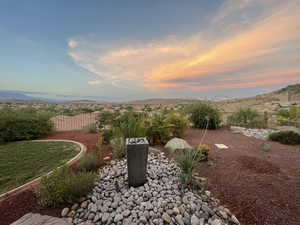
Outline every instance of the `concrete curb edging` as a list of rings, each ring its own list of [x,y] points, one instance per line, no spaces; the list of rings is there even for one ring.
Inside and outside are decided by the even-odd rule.
[[[26,183],[9,191],[4,193],[0,195],[0,201],[21,191],[23,191],[32,188],[38,184],[43,176],[52,174],[54,170],[62,167],[66,165],[70,166],[79,161],[80,158],[86,153],[87,149],[85,145],[79,142],[71,140],[63,139],[47,139],[45,140],[34,140],[31,142],[52,142],[50,141],[57,142],[68,142],[73,143],[80,147],[79,153],[68,161],[65,164],[55,168],[49,172],[38,177],[33,180]]]

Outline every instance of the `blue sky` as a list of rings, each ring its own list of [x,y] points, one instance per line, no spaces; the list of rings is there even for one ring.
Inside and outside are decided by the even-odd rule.
[[[42,93],[46,96],[67,95],[78,97],[93,96],[124,100],[157,97],[189,97],[193,98],[221,96],[240,97],[272,90],[285,85],[300,82],[300,52],[300,27],[300,7],[299,0],[288,1],[270,0],[266,1],[246,0],[235,1],[231,0],[197,1],[166,0],[148,1],[70,1],[63,0],[41,1],[0,0],[0,89],[29,91]]]

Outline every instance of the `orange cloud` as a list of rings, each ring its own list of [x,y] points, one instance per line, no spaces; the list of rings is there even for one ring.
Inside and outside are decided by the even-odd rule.
[[[272,54],[277,53],[289,42],[300,39],[300,33],[299,29],[300,25],[300,8],[298,2],[296,9],[294,4],[290,5],[286,8],[274,12],[268,17],[258,24],[255,25],[250,31],[246,31],[217,45],[212,49],[189,58],[154,68],[147,76],[149,80],[149,83],[157,83],[168,80],[180,78],[186,78],[207,76],[240,71],[245,67],[251,65],[262,64],[265,56],[267,61],[270,60],[268,57],[272,58]],[[281,57],[289,57],[285,55]]]
[[[210,28],[196,32],[191,36],[184,39],[180,39],[173,36],[146,43],[130,44],[123,46],[118,45],[106,47],[103,43],[92,42],[72,39],[69,42],[69,55],[77,64],[100,77],[103,84],[110,82],[116,85],[126,82],[126,84],[137,83],[149,89],[190,88],[194,90],[210,90],[214,88],[232,88],[274,85],[280,82],[299,81],[292,69],[299,65],[300,57],[300,52],[295,50],[296,46],[300,46],[300,1],[290,0],[283,1],[279,0],[241,0],[238,5],[236,0],[229,0],[212,19],[211,26],[223,27],[228,32],[224,37],[214,36]],[[237,10],[242,11],[241,15],[248,10],[248,5],[254,6],[258,9],[263,8],[263,13],[255,20],[248,16],[249,21],[245,27],[232,28],[239,20],[230,21],[230,16]],[[204,87],[192,82],[192,80],[202,80],[200,79],[210,80],[210,85]],[[250,77],[240,78],[246,74],[254,74]],[[228,75],[237,76],[238,80],[234,77],[228,78]],[[227,77],[222,80],[218,77],[223,76]],[[189,83],[183,80],[190,80]],[[213,84],[223,82],[223,84]]]
[[[292,69],[279,71],[269,71],[264,73],[260,73],[245,77],[221,79],[219,80],[223,82],[223,84],[203,85],[201,83],[189,82],[189,81],[178,83],[167,83],[169,82],[159,84],[159,88],[180,88],[192,91],[207,91],[225,89],[232,89],[251,88],[276,85],[282,84],[286,84],[292,82],[300,82],[300,68],[296,69]]]

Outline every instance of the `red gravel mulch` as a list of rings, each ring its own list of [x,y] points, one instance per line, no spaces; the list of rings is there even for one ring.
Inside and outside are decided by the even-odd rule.
[[[264,141],[249,137],[239,134],[235,134],[230,131],[225,129],[220,130],[208,131],[204,143],[209,145],[213,149],[210,153],[210,161],[199,166],[198,171],[201,176],[208,178],[208,188],[217,198],[221,200],[221,204],[227,205],[231,211],[235,214],[242,224],[247,225],[300,225],[300,146],[290,146],[268,141],[271,147],[269,152],[262,151],[262,145]],[[197,147],[204,131],[189,129],[183,138],[191,144]],[[226,144],[230,149],[217,149],[213,144]]]
[[[26,214],[30,212],[38,213],[53,216],[59,217],[61,210],[66,206],[62,206],[58,208],[43,208],[39,205],[35,195],[32,190],[24,190],[26,191],[21,191],[7,198],[0,201],[0,225],[8,225],[21,217]],[[88,133],[83,131],[69,131],[65,132],[57,132],[47,137],[42,138],[45,139],[65,139],[77,141],[83,143],[87,147],[87,151],[90,152],[96,150],[96,144],[98,140],[99,135],[97,134]],[[108,146],[104,146],[103,150],[104,156],[111,156],[111,150]]]

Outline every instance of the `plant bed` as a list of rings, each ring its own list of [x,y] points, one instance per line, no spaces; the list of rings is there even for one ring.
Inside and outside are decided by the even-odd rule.
[[[47,173],[57,167],[62,165],[77,154],[76,148],[78,148],[77,144],[66,142],[45,141],[41,142],[16,142],[4,144],[0,145],[0,195],[10,190],[26,183],[42,175]]]

